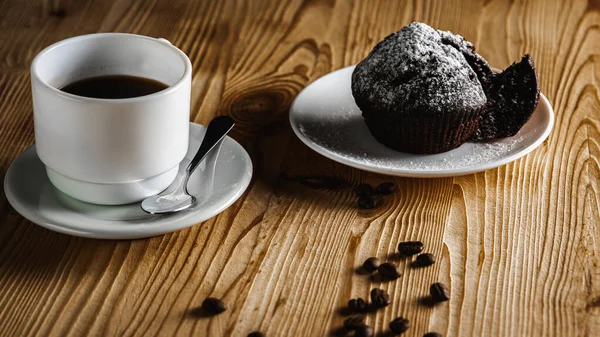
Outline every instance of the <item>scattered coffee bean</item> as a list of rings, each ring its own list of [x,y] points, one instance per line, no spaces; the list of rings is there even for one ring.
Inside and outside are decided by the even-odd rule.
[[[355,298],[357,299],[353,299],[349,300],[348,304],[348,308],[353,312],[358,313],[362,313],[366,312],[368,307],[367,303],[364,299],[360,298]]]
[[[358,199],[358,207],[361,209],[373,209],[378,207],[382,205],[383,201],[380,197],[366,196],[360,196]]]
[[[216,298],[209,297],[204,300],[202,304],[202,308],[208,313],[212,315],[216,315],[221,313],[225,311],[226,307],[224,303],[220,300]]]
[[[415,261],[416,264],[420,266],[429,266],[435,263],[435,258],[432,254],[428,253],[425,253],[418,255]]]
[[[371,299],[372,304],[377,308],[382,308],[390,304],[390,296],[384,290],[377,288],[373,288],[370,293]]]
[[[435,332],[429,332],[422,336],[425,337],[444,337],[440,334]]]
[[[391,263],[387,262],[382,264],[378,267],[378,272],[381,274],[384,279],[390,280],[394,280],[399,278],[402,274],[399,268],[395,265]]]
[[[363,316],[354,316],[346,319],[343,324],[344,324],[344,328],[348,330],[355,330],[359,328],[360,327],[365,325],[365,317]]]
[[[354,337],[371,337],[375,334],[373,334],[373,330],[370,326],[364,325],[355,330]]]
[[[361,209],[374,209],[375,207],[375,199],[370,196],[360,196],[358,199],[358,208]]]
[[[408,330],[410,326],[409,321],[409,320],[402,317],[398,317],[390,322],[389,327],[392,333],[397,335],[403,333]]]
[[[263,333],[258,331],[254,331],[247,335],[247,337],[265,337],[265,333],[264,335]]]
[[[371,185],[367,184],[360,184],[355,188],[355,192],[357,196],[371,196],[373,193],[373,188]]]
[[[369,272],[373,272],[377,270],[380,265],[380,262],[378,258],[374,257],[369,257],[371,258],[366,259],[363,264],[362,266],[365,271]]]
[[[408,242],[403,242],[399,243],[398,247],[398,251],[403,255],[408,256],[414,255],[420,253],[423,249],[423,243],[419,241],[406,241]]]
[[[376,187],[375,192],[377,194],[382,195],[386,195],[393,194],[396,190],[396,185],[392,182],[386,182],[381,184],[380,184]]]
[[[440,283],[435,283],[430,286],[430,291],[431,297],[434,302],[439,302],[448,301],[450,297],[449,292],[447,288],[444,284]]]

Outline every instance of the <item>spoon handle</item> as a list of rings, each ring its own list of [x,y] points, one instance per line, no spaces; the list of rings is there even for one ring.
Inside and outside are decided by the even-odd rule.
[[[217,145],[234,126],[234,119],[228,116],[218,116],[211,121],[207,127],[206,132],[199,149],[186,169],[189,176],[195,169],[198,165],[211,150],[216,145]]]

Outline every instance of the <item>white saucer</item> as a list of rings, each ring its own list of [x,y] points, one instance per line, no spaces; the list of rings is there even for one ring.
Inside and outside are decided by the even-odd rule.
[[[198,199],[197,203],[188,210],[168,215],[150,215],[142,211],[139,203],[117,206],[105,206],[90,204],[75,200],[57,190],[49,181],[44,166],[38,157],[34,145],[25,151],[12,163],[5,177],[4,186],[6,197],[15,210],[29,220],[41,226],[54,231],[76,236],[101,239],[133,239],[159,235],[183,229],[206,220],[220,213],[238,199],[249,185],[252,175],[252,164],[249,156],[242,146],[230,137],[226,137],[217,152],[216,148],[191,177],[188,185],[189,191]],[[190,147],[182,165],[187,165],[197,150],[205,132],[205,126],[190,123]]]
[[[360,109],[356,106],[351,91],[351,76],[354,65],[325,75],[312,83],[299,93],[290,109],[290,121],[296,135],[309,147],[324,156],[344,164],[364,170],[391,175],[411,177],[444,177],[468,174],[482,171],[504,165],[526,155],[540,145],[549,135],[554,122],[554,114],[551,106],[546,97],[540,93],[539,104],[530,119],[515,136],[482,143],[466,143],[458,148],[444,153],[431,155],[418,155],[398,152],[388,148],[375,140],[364,123]]]

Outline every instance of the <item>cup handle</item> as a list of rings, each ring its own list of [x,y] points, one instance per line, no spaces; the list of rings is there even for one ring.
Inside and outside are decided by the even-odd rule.
[[[166,39],[162,38],[157,38],[158,41],[162,43],[169,44],[167,45],[172,45],[172,43]]]

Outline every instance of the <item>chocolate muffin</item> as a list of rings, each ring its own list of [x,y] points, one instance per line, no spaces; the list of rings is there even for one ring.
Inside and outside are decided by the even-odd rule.
[[[536,71],[531,57],[527,55],[500,74],[494,74],[486,60],[475,51],[474,45],[457,34],[447,31],[436,30],[422,23],[412,23],[386,38],[377,45],[365,60],[358,64],[352,75],[352,93],[370,131],[377,140],[390,148],[405,152],[420,153],[436,153],[451,150],[466,141],[482,141],[515,135],[528,120],[537,106],[540,93]]]
[[[463,54],[474,51],[471,44],[445,32],[439,32],[422,23],[411,23],[378,43],[369,55],[357,65],[352,75],[352,93],[370,131],[375,138],[389,148],[404,152],[429,154],[448,151],[463,144],[476,131],[487,101],[481,82],[487,79],[489,67],[485,61],[474,56],[471,61],[479,72],[474,71]]]

